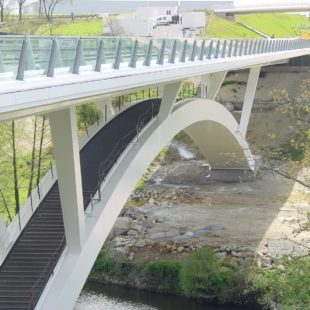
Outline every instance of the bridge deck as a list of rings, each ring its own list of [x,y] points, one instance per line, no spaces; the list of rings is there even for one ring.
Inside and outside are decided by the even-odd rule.
[[[46,196],[19,237],[0,269],[0,309],[30,309],[34,308],[66,245],[64,227],[57,181]],[[86,145],[80,152],[84,202],[85,209],[90,204],[90,195],[96,191],[98,184],[104,177],[127,146],[135,137],[138,129],[143,127],[150,119],[158,113],[161,99],[151,99],[135,105],[121,113],[99,131]]]

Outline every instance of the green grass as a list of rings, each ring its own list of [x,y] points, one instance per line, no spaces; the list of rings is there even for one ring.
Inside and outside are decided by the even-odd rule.
[[[254,32],[236,23],[223,18],[218,17],[214,16],[209,16],[208,19],[209,21],[206,32],[206,37],[209,38],[228,38],[226,39],[233,38],[259,38],[260,36]]]
[[[66,20],[66,21],[53,29],[53,35],[64,36],[94,36],[101,35],[103,27],[102,19],[80,19],[75,21],[75,23]],[[48,25],[42,25],[38,30],[36,34],[43,35],[50,35],[50,30]]]
[[[257,14],[241,15],[237,16],[237,20],[254,28],[265,34],[271,36],[274,34],[275,37],[288,37],[300,35],[303,32],[305,32],[305,29],[310,27],[310,22],[307,17],[302,15],[296,14],[290,14],[278,13],[276,14]]]

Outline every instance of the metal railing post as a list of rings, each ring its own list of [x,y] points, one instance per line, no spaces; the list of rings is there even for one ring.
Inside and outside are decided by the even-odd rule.
[[[121,38],[120,40],[119,38],[116,50],[115,59],[113,66],[114,69],[118,69],[120,68],[121,58],[122,42]]]
[[[233,40],[230,40],[228,52],[228,57],[232,57],[232,52],[233,44]]]
[[[26,37],[23,40],[21,51],[19,59],[18,69],[17,71],[16,80],[24,80],[24,75],[26,68],[26,67],[28,48],[27,49],[28,41]]]
[[[187,41],[186,39],[183,43],[182,51],[180,57],[179,61],[181,62],[185,62],[186,60],[187,45]]]
[[[213,40],[211,40],[209,46],[208,52],[207,59],[211,59],[212,58],[213,44]]]
[[[74,62],[73,68],[72,71],[73,74],[79,74],[80,63],[82,54],[82,40],[80,39],[79,38],[77,46],[76,51]]]
[[[175,62],[176,52],[177,44],[177,40],[174,40],[169,59],[169,63],[172,64],[176,63]]]
[[[139,44],[138,40],[135,40],[134,43],[131,53],[131,59],[130,57],[129,67],[135,68],[136,66],[137,59],[138,45]]]
[[[238,50],[239,40],[235,40],[235,43],[233,56],[236,57],[237,57],[238,53]]]
[[[157,63],[158,64],[163,65],[164,61],[165,50],[166,46],[166,41],[165,38],[162,42],[160,51],[158,56]]]
[[[244,40],[241,40],[241,42],[239,50],[238,56],[242,56],[244,43]]]
[[[249,40],[246,40],[245,42],[244,51],[244,55],[248,55],[248,50]]]
[[[200,50],[199,59],[201,61],[203,61],[205,52],[205,40],[203,40],[201,46]]]
[[[219,39],[217,42],[215,56],[216,59],[219,58],[220,48],[220,43],[221,43]]]
[[[146,66],[150,66],[151,62],[152,55],[153,43],[152,38],[149,42],[145,57],[145,59],[143,65]]]
[[[99,47],[98,47],[96,59],[95,70],[97,72],[101,72],[101,66],[103,61],[104,53],[103,54],[104,50],[104,41],[102,38],[99,43]]]
[[[190,57],[190,61],[195,61],[196,55],[197,41],[195,40],[193,44],[193,45]]]
[[[223,58],[227,57],[226,56],[226,50],[227,44],[227,40],[224,40],[222,51],[221,56]]]

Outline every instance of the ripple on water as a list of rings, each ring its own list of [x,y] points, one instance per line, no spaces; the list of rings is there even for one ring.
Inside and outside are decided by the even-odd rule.
[[[80,296],[73,310],[103,310],[101,309],[108,310],[158,310],[159,308],[138,303],[125,301],[121,300],[122,299],[108,297],[101,294],[89,292],[83,292]]]

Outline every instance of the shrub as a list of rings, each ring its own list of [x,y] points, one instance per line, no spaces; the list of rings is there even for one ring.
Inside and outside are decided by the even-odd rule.
[[[177,261],[160,260],[160,261],[155,262],[147,264],[145,268],[146,275],[148,284],[153,287],[157,287],[158,289],[175,293],[180,293],[180,277],[181,263]]]
[[[286,260],[280,263],[280,261],[278,267],[270,270],[267,269],[254,267],[248,272],[246,293],[254,293],[257,297],[258,302],[265,306],[269,306],[274,303],[277,303],[281,304],[281,309],[293,310],[298,309],[310,309],[310,257],[306,257],[293,260],[293,261]]]
[[[210,300],[216,300],[220,302],[230,302],[236,292],[234,288],[239,274],[233,266],[227,263],[224,263],[218,259],[211,248],[205,247],[195,252],[183,263],[180,276],[181,282],[181,286],[185,294],[190,297],[207,299]]]

